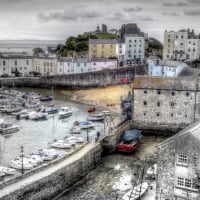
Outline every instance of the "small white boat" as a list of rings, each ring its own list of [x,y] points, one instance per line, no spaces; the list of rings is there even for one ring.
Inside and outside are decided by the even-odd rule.
[[[53,114],[58,112],[58,108],[57,108],[53,106],[46,106],[48,107],[44,107],[41,109],[41,113],[42,112],[50,114]]]
[[[104,114],[102,113],[96,113],[98,114],[94,114],[89,117],[88,118],[89,121],[103,121],[104,119]]]
[[[16,172],[16,170],[11,168],[0,166],[0,173],[5,173],[7,175],[14,175]]]
[[[45,161],[50,161],[55,159],[59,157],[59,154],[54,150],[56,149],[43,149],[38,151],[38,155],[42,157],[41,158]]]
[[[16,115],[16,119],[24,119],[28,118],[29,112],[28,110],[22,110],[22,111],[17,113]]]
[[[68,149],[72,148],[72,144],[68,143],[64,140],[58,140],[54,142],[51,144],[51,147],[62,149]]]
[[[67,107],[62,107],[60,112],[58,114],[59,118],[63,118],[68,117],[72,115],[72,111]]]
[[[122,198],[124,200],[136,200],[143,196],[145,192],[146,192],[148,188],[148,183],[146,182],[144,182],[140,184],[135,187],[127,192],[127,194],[126,192]]]
[[[85,129],[94,128],[94,124],[90,121],[86,122],[78,122],[81,129]]]
[[[15,160],[11,160],[10,163],[10,167],[14,168],[15,169],[21,170],[23,166],[24,171],[25,170],[29,170],[33,168],[34,166],[29,162],[27,162],[26,158],[25,160],[24,158],[22,163],[22,159],[17,159]]]
[[[34,120],[46,120],[47,118],[47,113],[45,113],[33,111],[34,112],[30,112],[28,116],[29,119]]]
[[[69,132],[73,134],[74,133],[80,133],[81,131],[81,127],[78,125],[76,125],[72,127],[72,130],[71,128]]]
[[[29,103],[26,103],[25,107],[30,108],[35,108],[39,107],[40,103],[38,102],[33,102]]]
[[[14,133],[18,131],[19,131],[20,127],[21,126],[13,124],[5,123],[6,122],[0,124],[0,133],[5,134],[9,134]]]
[[[66,138],[65,141],[66,141],[73,144],[79,143],[83,143],[84,142],[84,138],[75,136],[70,136]]]

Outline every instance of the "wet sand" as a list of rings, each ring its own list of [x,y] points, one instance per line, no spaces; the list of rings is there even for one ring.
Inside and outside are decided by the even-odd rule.
[[[111,112],[115,112],[120,113],[120,101],[121,97],[123,97],[127,96],[129,91],[131,91],[131,85],[129,84],[123,84],[125,85],[120,85],[110,86],[103,88],[94,88],[82,90],[72,91],[62,91],[62,93],[69,96],[71,100],[82,102],[89,105],[94,105],[102,107],[111,111]]]

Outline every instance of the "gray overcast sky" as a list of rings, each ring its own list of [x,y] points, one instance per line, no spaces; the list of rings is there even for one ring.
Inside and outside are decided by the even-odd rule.
[[[76,35],[86,31],[91,31],[96,29],[97,24],[107,24],[109,30],[113,28],[119,29],[123,23],[137,23],[141,30],[148,33],[150,37],[158,38],[161,41],[163,41],[163,34],[165,30],[178,30],[184,28],[193,28],[198,34],[200,31],[200,0],[0,0],[0,39],[49,39],[64,40],[71,35],[77,36]]]

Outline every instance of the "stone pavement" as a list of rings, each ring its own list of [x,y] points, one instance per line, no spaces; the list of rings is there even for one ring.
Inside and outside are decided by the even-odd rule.
[[[152,186],[154,187],[152,189],[148,189],[148,190],[142,198],[142,200],[155,200],[155,195],[156,197],[155,193],[156,195],[156,182],[155,181],[151,183],[151,187]]]

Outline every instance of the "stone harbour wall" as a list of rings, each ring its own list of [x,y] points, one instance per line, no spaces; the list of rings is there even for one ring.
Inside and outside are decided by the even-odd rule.
[[[20,190],[15,191],[15,192],[1,198],[1,200],[37,200],[48,199],[48,200],[52,199],[60,193],[65,189],[69,187],[78,181],[85,176],[88,172],[92,170],[100,160],[101,158],[101,148],[100,144],[97,144],[92,150],[78,160],[72,163],[67,165],[61,169],[44,178],[43,178],[38,181],[31,184],[24,185]]]

